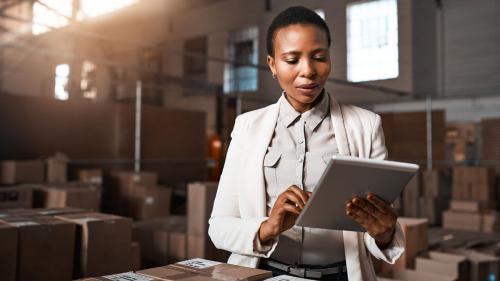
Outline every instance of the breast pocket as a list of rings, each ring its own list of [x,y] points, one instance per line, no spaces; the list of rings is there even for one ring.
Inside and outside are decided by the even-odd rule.
[[[332,153],[308,153],[307,156],[305,168],[306,171],[304,180],[305,182],[305,187],[307,191],[314,191],[315,188],[328,163],[331,159],[334,154]]]
[[[281,153],[275,152],[269,152],[265,155],[264,160],[264,173],[266,185],[266,189],[269,196],[274,196],[276,191],[278,187],[277,178],[277,168],[278,164],[280,161],[281,157]]]

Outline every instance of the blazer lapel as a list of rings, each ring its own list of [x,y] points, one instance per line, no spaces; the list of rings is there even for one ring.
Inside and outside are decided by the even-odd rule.
[[[344,121],[343,114],[339,103],[330,95],[330,108],[331,108],[330,112],[333,129],[335,134],[335,138],[340,154],[348,156],[351,155],[345,126]]]
[[[265,184],[263,170],[263,160],[274,132],[278,117],[279,108],[278,104],[280,101],[277,103],[270,105],[267,111],[259,119],[255,120],[254,126],[250,130],[248,142],[250,154],[245,162],[245,179],[244,198],[250,198],[254,199],[246,202],[251,202],[251,206],[247,206],[249,211],[257,212],[252,215],[261,217],[267,215],[266,204],[266,197]]]

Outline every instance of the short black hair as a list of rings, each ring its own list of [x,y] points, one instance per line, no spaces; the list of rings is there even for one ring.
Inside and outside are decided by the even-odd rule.
[[[267,36],[266,40],[267,48],[268,55],[274,56],[274,47],[273,42],[275,37],[278,30],[285,27],[296,24],[310,24],[316,26],[322,30],[326,33],[329,48],[331,44],[331,37],[329,29],[327,25],[323,19],[314,11],[305,7],[301,6],[293,6],[286,9],[277,15],[273,20],[267,31]]]

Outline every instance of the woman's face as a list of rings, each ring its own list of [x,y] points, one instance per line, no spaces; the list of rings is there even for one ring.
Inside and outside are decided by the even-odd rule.
[[[311,108],[315,100],[321,93],[324,87],[326,81],[330,73],[331,67],[327,37],[324,31],[313,25],[309,25],[295,24],[279,29],[276,33],[274,40],[274,57],[268,56],[267,60],[273,74],[275,74],[281,87],[286,93],[287,99],[296,110],[300,112],[304,112]]]

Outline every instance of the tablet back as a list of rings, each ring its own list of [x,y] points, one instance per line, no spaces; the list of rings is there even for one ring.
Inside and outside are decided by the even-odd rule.
[[[345,207],[346,201],[351,199],[355,195],[365,198],[367,192],[372,192],[380,198],[392,204],[396,199],[410,180],[418,170],[418,165],[406,163],[382,160],[364,159],[335,155],[329,162],[312,195],[308,202],[296,221],[296,225],[306,227],[339,230],[356,231],[366,231],[362,227],[346,214]]]

